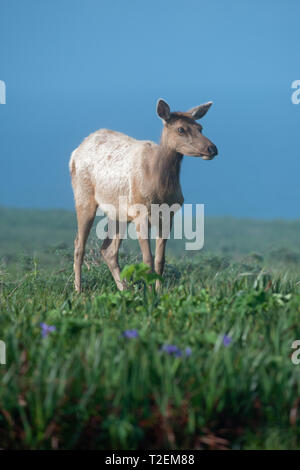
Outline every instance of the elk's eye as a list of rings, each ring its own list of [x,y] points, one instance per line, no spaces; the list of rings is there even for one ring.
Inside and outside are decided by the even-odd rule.
[[[182,135],[182,133],[183,135],[185,131],[184,128],[180,127],[178,129],[178,133]]]

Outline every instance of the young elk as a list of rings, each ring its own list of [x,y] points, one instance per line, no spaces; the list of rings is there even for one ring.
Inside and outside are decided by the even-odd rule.
[[[150,213],[152,204],[182,205],[184,200],[179,180],[180,168],[183,155],[200,157],[204,160],[212,160],[218,153],[216,146],[202,134],[202,126],[195,121],[204,116],[212,104],[212,101],[193,108],[186,112],[171,112],[169,106],[164,100],[160,99],[157,104],[157,113],[164,125],[159,146],[152,141],[140,141],[119,132],[103,129],[99,130],[87,137],[72,154],[70,161],[70,169],[77,213],[78,231],[75,241],[74,264],[76,291],[81,292],[81,270],[86,242],[98,207],[106,213],[109,219],[116,220],[118,226],[121,220],[126,222],[135,221],[130,210],[131,206],[138,204],[145,208],[144,215],[148,229],[152,223]],[[120,276],[120,270],[118,262],[118,252],[122,238],[118,227],[113,235],[108,235],[102,244],[101,253],[109,268],[118,288],[122,290],[126,287]],[[149,237],[142,237],[136,224],[138,238],[144,261],[161,276],[164,268],[167,237],[162,235],[159,229],[156,239],[155,262],[154,266]],[[114,207],[115,211],[110,211],[108,207]],[[170,231],[172,219],[170,217]],[[159,288],[159,281],[155,287]]]

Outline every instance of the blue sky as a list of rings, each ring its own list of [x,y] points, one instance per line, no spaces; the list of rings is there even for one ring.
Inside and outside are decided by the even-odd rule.
[[[230,1],[122,0],[29,0],[22,2],[15,0],[0,0],[0,79],[5,81],[7,90],[6,105],[0,105],[0,205],[49,208],[73,208],[73,200],[68,171],[69,155],[85,136],[101,127],[119,130],[137,138],[159,141],[161,122],[155,112],[157,98],[162,97],[169,102],[172,110],[184,110],[212,99],[215,103],[202,121],[203,133],[218,146],[219,156],[208,162],[185,156],[182,171],[182,185],[186,203],[205,203],[206,214],[274,218],[299,218],[300,186],[299,182],[300,168],[299,136],[300,106],[291,103],[292,82],[300,78],[299,60],[300,56],[300,3],[296,0]]]

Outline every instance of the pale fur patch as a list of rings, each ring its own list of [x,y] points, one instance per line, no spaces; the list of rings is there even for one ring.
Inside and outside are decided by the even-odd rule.
[[[105,206],[109,204],[118,208],[118,201],[120,197],[126,197],[128,206],[134,203],[132,195],[132,182],[134,178],[142,182],[143,174],[142,168],[143,154],[146,147],[150,145],[156,147],[158,146],[154,142],[137,140],[122,133],[105,129],[101,129],[88,136],[72,154],[69,165],[71,174],[73,172],[72,181],[76,203],[77,205],[84,206],[89,204],[91,191],[93,191],[95,200],[101,209],[114,219],[113,214],[108,213]],[[127,216],[127,214],[116,213],[117,218],[122,218]]]

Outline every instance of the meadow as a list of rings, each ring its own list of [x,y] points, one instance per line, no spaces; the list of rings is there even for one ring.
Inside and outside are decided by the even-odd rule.
[[[88,246],[83,273],[83,293],[79,296],[73,289],[72,248],[76,227],[74,213],[66,211],[43,211],[0,208],[0,337],[6,344],[6,365],[0,365],[0,449],[300,449],[300,366],[291,361],[292,343],[300,337],[300,221],[271,221],[225,218],[207,218],[205,222],[205,248],[199,252],[183,252],[183,242],[170,240],[162,292],[156,293],[151,287],[155,279],[142,264],[136,243],[125,242],[120,254],[120,264],[131,288],[124,292],[118,292],[106,266],[100,259],[98,241],[92,236]]]

